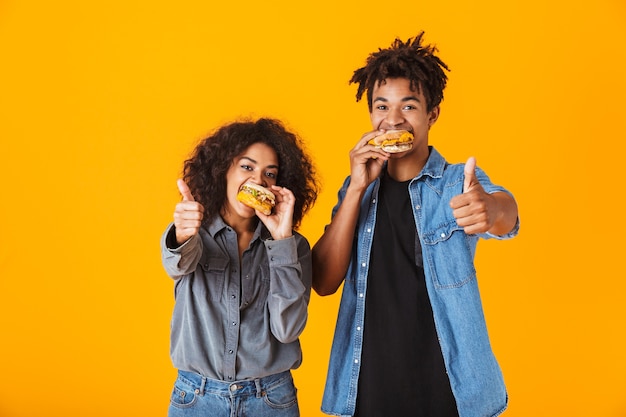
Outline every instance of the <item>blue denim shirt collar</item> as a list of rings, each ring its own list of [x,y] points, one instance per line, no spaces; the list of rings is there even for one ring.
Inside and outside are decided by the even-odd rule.
[[[433,147],[429,145],[430,154],[425,165],[418,176],[415,178],[419,178],[423,176],[429,176],[432,178],[442,178],[447,163],[441,154]]]

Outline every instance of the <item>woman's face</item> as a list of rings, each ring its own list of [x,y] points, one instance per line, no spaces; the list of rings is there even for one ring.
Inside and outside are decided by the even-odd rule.
[[[226,174],[227,187],[226,192],[226,200],[223,209],[223,215],[228,216],[237,216],[243,218],[250,218],[255,216],[255,210],[241,203],[237,199],[237,194],[242,184],[249,181],[267,188],[275,184],[279,169],[278,162],[278,157],[274,149],[263,143],[254,143],[244,150],[240,155],[236,156]]]

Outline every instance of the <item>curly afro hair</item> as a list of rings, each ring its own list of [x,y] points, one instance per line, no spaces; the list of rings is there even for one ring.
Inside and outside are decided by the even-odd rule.
[[[294,228],[298,227],[307,211],[313,206],[319,191],[319,185],[314,166],[309,156],[305,153],[302,141],[296,134],[286,130],[280,121],[268,118],[261,118],[255,121],[237,121],[220,127],[212,134],[197,145],[189,159],[184,162],[183,177],[190,189],[195,200],[202,204],[205,209],[203,224],[206,225],[219,215],[226,200],[226,175],[235,158],[253,144],[262,143],[274,149],[278,157],[279,165],[277,184],[286,187],[293,192],[295,199],[293,219]]]
[[[397,37],[389,48],[379,50],[369,55],[365,66],[356,70],[349,83],[358,83],[356,99],[360,100],[364,92],[367,92],[368,108],[372,112],[372,96],[375,85],[379,83],[384,83],[387,78],[407,78],[411,84],[411,88],[418,92],[422,91],[427,101],[427,111],[432,111],[443,99],[443,93],[447,80],[447,76],[443,69],[450,71],[446,64],[439,59],[435,54],[438,50],[435,46],[422,44],[424,32],[423,31],[414,38],[409,38],[405,43]]]

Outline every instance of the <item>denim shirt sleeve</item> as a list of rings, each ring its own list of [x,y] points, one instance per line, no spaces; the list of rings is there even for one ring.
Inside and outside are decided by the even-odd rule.
[[[490,179],[484,171],[478,167],[476,169],[476,176],[484,190],[488,193],[491,194],[498,192],[503,192],[509,194],[513,198],[514,198],[513,194],[509,191],[503,187],[498,185],[493,184]],[[477,236],[487,239],[492,238],[500,240],[504,240],[509,239],[515,237],[519,232],[520,224],[519,215],[512,230],[508,233],[504,235],[496,235],[488,232]]]
[[[332,212],[332,217],[333,219],[340,206],[344,198],[347,191],[348,185],[349,187],[351,177],[349,175],[344,181],[344,182],[342,186],[338,192],[338,200],[337,204],[333,207]]]
[[[270,284],[268,298],[268,306],[270,314],[270,327],[273,335],[284,344],[296,341],[304,329],[308,318],[307,308],[310,297],[312,274],[311,253],[309,243],[303,238],[297,234],[289,238],[278,240],[266,240],[265,245],[269,262],[270,278]]]

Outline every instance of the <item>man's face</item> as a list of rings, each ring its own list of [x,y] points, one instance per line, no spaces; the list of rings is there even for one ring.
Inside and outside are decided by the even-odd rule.
[[[372,125],[374,129],[401,129],[411,131],[414,136],[413,148],[409,151],[399,154],[394,154],[391,158],[399,158],[411,154],[418,153],[422,155],[428,155],[428,131],[435,122],[439,114],[439,105],[428,113],[426,100],[422,92],[418,92],[412,89],[409,80],[404,78],[389,78],[383,83],[377,83],[374,87],[372,97],[372,109],[370,115]]]

